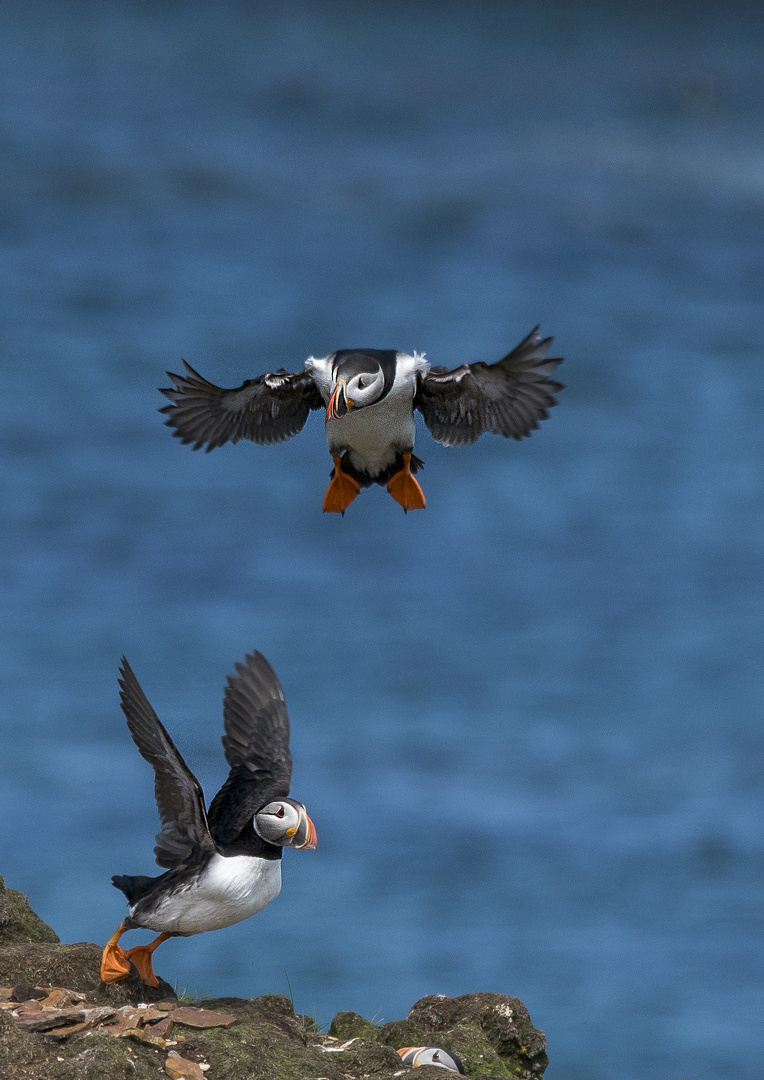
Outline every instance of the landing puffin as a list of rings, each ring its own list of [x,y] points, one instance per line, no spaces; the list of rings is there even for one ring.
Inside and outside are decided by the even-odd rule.
[[[230,926],[260,911],[279,894],[281,886],[281,859],[284,846],[315,851],[317,841],[315,828],[302,803],[288,797],[293,764],[289,748],[289,722],[282,689],[272,668],[258,651],[236,664],[237,675],[227,677],[223,706],[225,732],[222,742],[231,773],[206,812],[202,790],[150,705],[127,661],[123,657],[119,680],[121,704],[131,734],[142,756],[152,765],[155,773],[155,796],[162,825],[154,850],[157,863],[167,871],[159,876],[113,876],[112,883],[126,895],[130,912],[104,948],[100,974],[106,984],[126,978],[133,963],[145,983],[156,988],[158,981],[152,969],[152,953],[168,937],[191,935]],[[160,933],[150,944],[124,950],[117,944],[125,931],[138,927]]]
[[[175,386],[160,390],[172,403],[160,409],[175,437],[209,451],[226,443],[247,439],[263,445],[286,441],[302,429],[311,410],[325,408],[327,442],[334,466],[322,510],[344,514],[362,487],[380,483],[406,511],[425,508],[425,497],[414,475],[424,463],[412,454],[415,436],[414,410],[418,409],[435,440],[446,446],[472,445],[484,431],[518,439],[529,435],[547,415],[563,385],[549,378],[563,360],[545,358],[553,338],[541,338],[537,326],[515,349],[494,364],[466,363],[452,370],[429,365],[423,354],[371,349],[343,349],[321,358],[310,357],[300,373],[288,373],[283,369],[245,380],[239,388],[223,389],[207,381],[184,361],[185,375],[167,373]]]

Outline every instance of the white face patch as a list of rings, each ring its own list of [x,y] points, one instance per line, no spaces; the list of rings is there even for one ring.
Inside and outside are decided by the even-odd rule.
[[[284,801],[274,801],[258,812],[253,819],[253,827],[258,835],[271,844],[283,846],[289,844],[296,832],[300,822],[300,816],[298,811],[291,803]]]
[[[346,393],[348,404],[358,408],[374,403],[382,394],[384,387],[384,373],[380,370],[375,373],[362,373],[353,377],[347,384]]]

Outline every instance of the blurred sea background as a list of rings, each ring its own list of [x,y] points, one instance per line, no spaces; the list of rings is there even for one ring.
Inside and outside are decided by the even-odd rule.
[[[470,2],[70,3],[5,5],[0,11],[0,308],[2,312],[0,757],[1,871],[65,940],[105,941],[125,913],[111,873],[154,873],[152,772],[131,743],[118,703],[116,668],[123,652],[210,798],[225,777],[220,702],[226,673],[254,647],[264,652],[282,679],[293,724],[294,795],[307,804],[320,836],[316,855],[285,855],[283,895],[257,918],[224,931],[163,945],[156,968],[179,988],[207,995],[285,992],[323,1025],[341,1008],[389,1021],[424,994],[493,990],[520,996],[549,1040],[549,1080],[730,1080],[758,1074],[764,1049],[764,845],[762,601],[764,18],[760,5]],[[157,388],[184,358],[221,386],[343,347],[418,349],[445,366],[502,356],[537,324],[554,338],[567,388],[543,428],[521,444],[485,435],[473,449],[447,450],[419,431],[427,512],[405,515],[380,487],[364,492],[343,519],[320,513],[330,465],[319,413],[289,445],[190,452],[163,427]]]

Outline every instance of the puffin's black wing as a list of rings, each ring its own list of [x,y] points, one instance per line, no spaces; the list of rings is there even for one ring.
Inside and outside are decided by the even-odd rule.
[[[235,444],[241,439],[247,439],[259,444],[281,443],[296,435],[303,427],[311,410],[325,407],[325,403],[309,372],[289,373],[282,369],[247,380],[239,388],[225,389],[208,382],[183,360],[185,375],[167,373],[176,386],[159,390],[173,403],[158,411],[168,414],[167,425],[174,429],[173,435],[185,443],[193,443],[194,451],[206,445],[207,452],[229,441]]]
[[[123,656],[119,682],[121,704],[131,735],[141,754],[153,767],[155,774],[155,796],[162,827],[156,838],[155,854],[158,865],[172,870],[195,852],[215,851],[207,822],[202,790],[149,703],[126,659]]]
[[[437,442],[447,446],[472,445],[484,431],[519,439],[538,427],[538,421],[547,417],[547,410],[556,404],[553,394],[563,389],[563,385],[549,378],[562,362],[562,358],[545,359],[553,338],[542,339],[536,327],[512,352],[494,364],[479,362],[448,370],[443,367],[432,367],[419,377],[414,405],[422,414],[426,425]]]
[[[289,793],[293,760],[289,748],[289,721],[282,689],[275,672],[259,651],[246,656],[244,664],[236,663],[237,676],[228,676],[223,705],[225,733],[222,740],[226,758],[231,768],[229,777],[212,802],[209,812],[210,828],[217,844],[222,845],[233,842],[256,813],[274,799],[285,798]]]

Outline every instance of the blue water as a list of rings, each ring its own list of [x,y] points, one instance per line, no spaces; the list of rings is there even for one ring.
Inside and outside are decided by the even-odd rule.
[[[210,796],[226,775],[219,743],[223,678],[249,649],[262,649],[282,678],[293,723],[294,795],[306,803],[320,835],[316,855],[286,853],[283,895],[256,919],[223,932],[163,945],[157,970],[193,993],[256,995],[292,987],[297,1007],[326,1023],[339,1008],[392,1020],[424,994],[496,990],[521,996],[549,1040],[549,1080],[734,1080],[760,1072],[764,970],[764,734],[762,728],[762,389],[764,20],[755,6],[480,3],[7,4],[0,14],[0,310],[2,315],[0,657],[2,873],[67,940],[105,941],[124,913],[111,873],[151,873],[156,819],[150,769],[138,756],[119,712],[115,670],[123,651]],[[156,389],[183,358],[223,385],[344,346],[422,349],[435,364],[499,358],[539,321],[566,359],[559,407],[529,442],[484,437],[473,449],[447,450],[419,432],[427,512],[405,516],[381,488],[364,492],[343,520],[319,512],[330,465],[319,415],[287,446],[190,453],[162,426]]]

